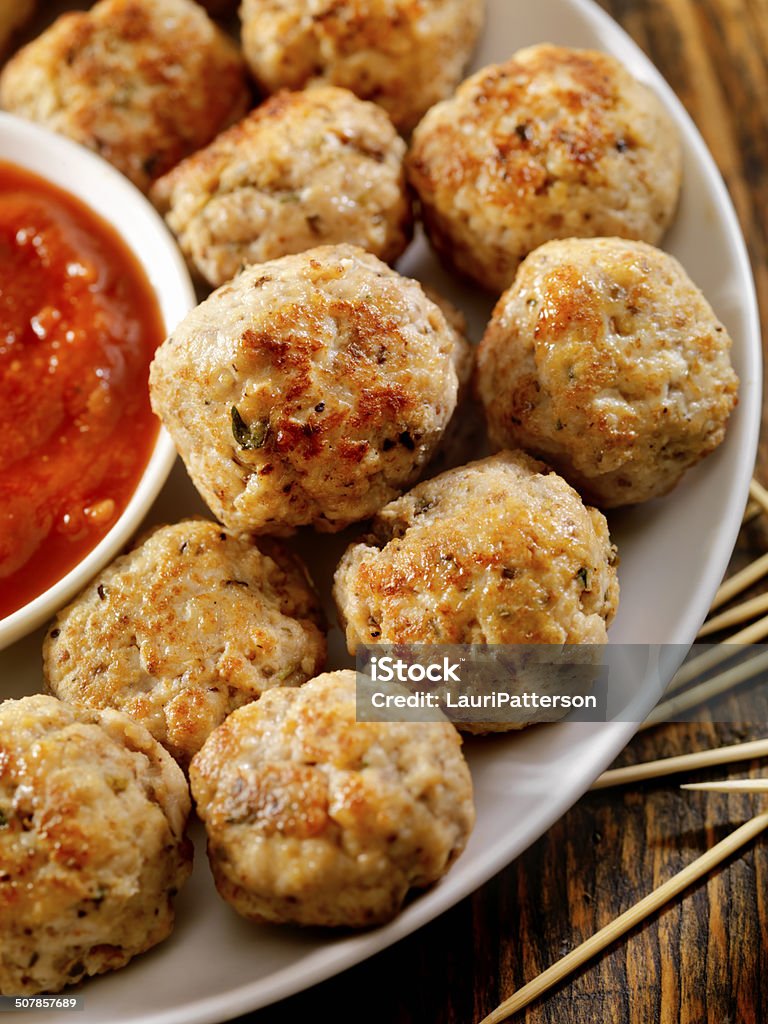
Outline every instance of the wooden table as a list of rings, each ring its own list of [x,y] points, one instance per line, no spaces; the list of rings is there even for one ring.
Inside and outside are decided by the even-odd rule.
[[[758,799],[680,793],[675,779],[617,791],[609,790],[587,796],[516,862],[458,906],[395,947],[323,985],[245,1019],[251,1024],[294,1024],[299,1021],[378,1024],[472,1024],[520,986],[693,859],[753,812]],[[758,1024],[768,1021],[768,841],[762,840],[612,948],[605,955],[516,1019],[532,1024]],[[603,0],[604,7],[625,26],[658,66],[692,114],[726,177],[749,245],[759,292],[764,328],[768,326],[768,0]],[[768,699],[749,701],[756,724],[666,726],[636,737],[619,760],[623,764],[768,734]],[[735,564],[768,549],[768,519],[743,532]],[[762,479],[768,479],[768,434],[765,430],[759,465]],[[728,717],[739,722],[739,697],[727,700]],[[723,777],[723,770],[697,774],[697,778]]]

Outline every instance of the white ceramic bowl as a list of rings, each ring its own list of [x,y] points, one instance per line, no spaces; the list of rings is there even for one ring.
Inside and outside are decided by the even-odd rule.
[[[195,294],[184,261],[162,220],[142,194],[123,176],[98,156],[65,138],[8,114],[0,114],[0,160],[18,165],[42,177],[78,198],[114,227],[137,258],[157,296],[166,331],[170,332],[195,303]],[[87,583],[125,544],[140,524],[166,480],[175,459],[175,450],[167,433],[161,428],[148,463],[126,508],[106,535],[80,562],[55,584],[21,608],[0,620],[0,649],[9,645],[40,625]]]

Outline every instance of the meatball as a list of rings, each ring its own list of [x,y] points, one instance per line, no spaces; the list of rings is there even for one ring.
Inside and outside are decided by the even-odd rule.
[[[235,45],[209,18],[203,8],[190,0],[100,0],[90,11],[66,13],[9,61],[0,77],[0,105],[10,111],[51,128],[98,152],[146,192],[152,180],[170,169],[180,159],[209,142],[218,131],[241,116],[250,106],[244,64]]]
[[[0,703],[0,993],[14,996],[57,991],[84,978],[124,966],[133,957],[168,937],[175,921],[172,900],[191,871],[192,846],[183,835],[191,803],[183,772],[144,728],[118,712],[81,710],[47,696],[39,695]]]
[[[323,667],[326,649],[319,603],[301,563],[275,542],[263,541],[259,548],[247,537],[233,535],[212,521],[190,520],[155,530],[130,553],[116,560],[58,615],[46,637],[43,650],[44,671],[52,693],[81,707],[115,708],[138,720],[184,767],[212,731],[232,710],[254,699],[271,686],[299,686]]]
[[[459,369],[466,364],[466,344],[416,282],[400,276],[372,255],[350,246],[324,247],[249,268],[195,309],[159,349],[150,372],[151,402],[170,432],[196,486],[216,516],[232,528],[280,535],[307,523],[329,533],[370,515],[412,482],[436,448],[456,404]]]
[[[309,925],[362,927],[386,921],[396,914],[410,888],[423,888],[439,880],[463,849],[474,822],[471,780],[458,733],[449,722],[356,722],[355,672],[345,671],[319,676],[298,690],[270,690],[259,702],[237,710],[212,735],[192,763],[190,776],[195,802],[208,834],[208,853],[219,893],[242,915],[255,921]]]
[[[701,293],[673,257],[646,244],[619,239],[553,241],[541,247],[523,262],[513,287],[501,297],[479,350],[477,380],[493,443],[500,447],[519,445],[547,460],[590,500],[605,508],[631,504],[668,493],[690,467],[722,443],[729,416],[737,401],[738,381],[729,361],[730,338]]]
[[[558,475],[521,452],[506,452],[442,474],[419,485],[378,512],[367,536],[347,549],[335,574],[334,595],[350,653],[354,654],[359,645],[376,643],[505,644],[581,644],[604,643],[619,600],[614,553],[605,519],[596,509],[585,507],[577,493]]]
[[[295,89],[318,81],[346,87],[362,98],[375,101],[387,110],[396,126],[404,132],[409,132],[432,105],[447,96],[458,82],[481,30],[484,14],[484,0],[311,0],[243,0],[241,7],[243,49],[255,77],[262,89],[269,93],[285,88]]]
[[[510,61],[483,69],[461,85],[453,97],[431,110],[416,130],[407,164],[409,177],[420,198],[426,230],[439,255],[459,271],[498,293],[511,284],[520,261],[537,246],[553,238],[612,235],[658,243],[674,215],[681,181],[682,155],[675,125],[652,91],[635,80],[615,59],[602,53],[542,45],[519,51]]]
[[[0,56],[4,56],[16,32],[30,19],[35,7],[35,0],[0,0]]]
[[[219,137],[207,148],[187,159],[155,184],[151,196],[177,237],[192,268],[214,287],[233,277],[244,264],[262,262],[328,243],[355,243],[391,263],[405,250],[411,235],[411,206],[403,171],[404,145],[382,108],[360,100],[347,90],[320,86],[304,92],[280,93]]]

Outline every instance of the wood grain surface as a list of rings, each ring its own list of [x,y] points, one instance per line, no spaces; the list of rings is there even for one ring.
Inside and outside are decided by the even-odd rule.
[[[513,865],[441,918],[381,955],[312,990],[245,1019],[250,1024],[292,1024],[299,1021],[331,1020],[339,1024],[472,1024],[518,988],[748,818],[766,799],[682,793],[675,778],[626,790],[604,791],[587,796]],[[605,955],[515,1019],[530,1024],[764,1024],[768,1019],[768,842],[763,839],[608,951]],[[764,333],[768,327],[768,0],[603,0],[603,6],[625,27],[665,75],[697,123],[721,169],[736,206],[750,251],[759,295]],[[751,687],[749,701],[737,695],[718,705],[735,724],[670,725],[638,736],[616,763],[628,763],[768,735],[768,698]],[[762,519],[743,532],[733,565],[741,564],[768,548],[768,521]],[[764,426],[758,473],[768,481],[768,431]],[[768,772],[766,761],[736,774]],[[697,778],[723,778],[723,769],[698,773]]]

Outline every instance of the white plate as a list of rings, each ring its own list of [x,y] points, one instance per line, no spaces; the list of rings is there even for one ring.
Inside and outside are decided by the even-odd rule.
[[[178,927],[170,940],[121,972],[88,982],[81,988],[87,1005],[77,1024],[191,1024],[220,1021],[277,1000],[335,974],[405,936],[467,895],[525,849],[571,806],[628,741],[636,727],[629,722],[607,724],[567,723],[466,745],[476,788],[478,823],[468,849],[443,882],[411,903],[392,924],[366,934],[335,938],[332,934],[251,926],[236,916],[215,894],[200,841],[193,880],[180,898]],[[685,195],[676,225],[665,242],[706,294],[734,337],[734,361],[741,380],[740,404],[723,447],[692,473],[670,497],[611,520],[621,553],[621,610],[611,634],[613,641],[690,644],[725,569],[739,527],[756,450],[760,408],[760,347],[754,290],[748,260],[733,210],[711,157],[680,104],[638,48],[601,10],[584,0],[489,0],[488,24],[475,66],[506,58],[518,47],[542,41],[599,48],[613,53],[662,97],[678,124],[685,146]],[[39,635],[0,655],[0,677],[7,696],[39,688]],[[470,313],[475,338],[481,331],[490,308],[442,274],[419,242],[402,263],[405,271],[437,282]],[[199,507],[178,466],[152,514],[155,519],[174,519]],[[327,562],[317,581],[327,588],[328,570],[342,542],[322,537],[310,546],[322,549]],[[637,706],[644,715],[657,698],[651,680],[637,693]],[[24,1013],[25,1024],[49,1024],[50,1016]],[[336,664],[342,660],[338,629],[332,647]]]

